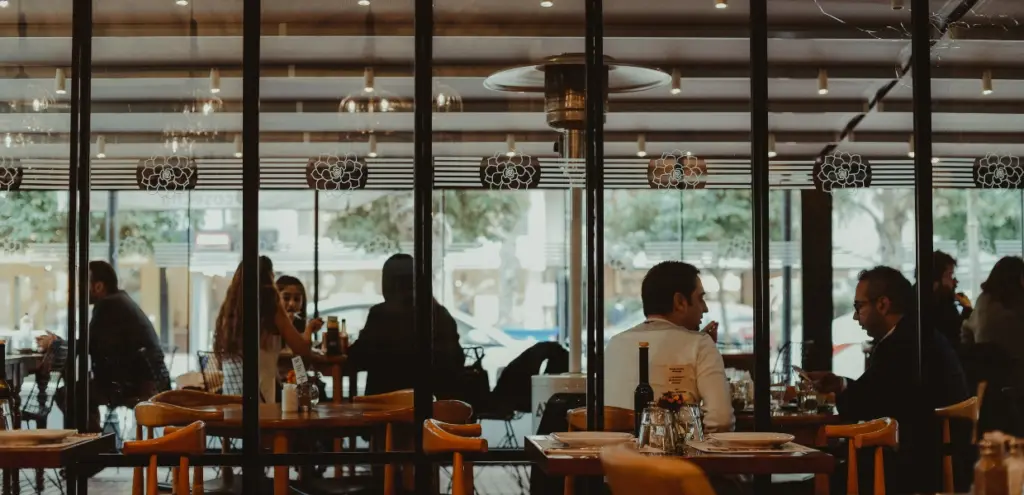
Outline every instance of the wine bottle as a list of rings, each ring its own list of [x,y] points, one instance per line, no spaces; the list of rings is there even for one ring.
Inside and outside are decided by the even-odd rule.
[[[6,378],[6,341],[0,338],[0,430],[12,430],[15,426],[13,422],[13,409],[15,406],[13,390]]]
[[[348,354],[349,342],[350,337],[347,331],[347,321],[342,318],[340,332],[341,354],[346,355]]]
[[[649,383],[649,344],[646,342],[639,342],[639,382],[634,392],[634,408],[635,418],[634,433],[638,438],[643,413],[648,404],[654,400],[654,392]]]
[[[325,337],[324,336],[326,353],[329,356],[337,356],[342,354],[341,341],[338,320],[337,316],[328,316],[327,331]]]

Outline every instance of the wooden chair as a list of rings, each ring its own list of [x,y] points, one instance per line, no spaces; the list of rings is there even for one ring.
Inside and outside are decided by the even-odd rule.
[[[149,399],[149,402],[169,404],[188,408],[234,404],[242,404],[242,396],[214,394],[207,392],[192,390],[169,390],[160,393]]]
[[[859,495],[857,451],[865,447],[875,447],[874,460],[874,495],[885,495],[885,478],[882,447],[894,447],[898,445],[898,422],[890,418],[882,418],[862,423],[850,425],[828,425],[823,428],[819,436],[819,445],[824,445],[828,439],[848,439],[848,460],[847,495]],[[828,493],[828,478],[820,475],[816,480],[816,493]]]
[[[600,454],[602,466],[613,495],[715,495],[706,474],[698,467],[689,461],[667,457],[642,456],[630,443],[603,448]]]
[[[173,454],[181,456],[177,470],[179,474],[174,483],[174,491],[179,494],[190,494],[188,474],[189,470],[188,456],[202,454],[206,449],[205,424],[200,420],[182,428],[169,427],[165,429],[165,435],[159,438],[124,442],[123,453],[127,455],[139,454],[151,456],[146,472],[146,495],[158,495],[157,456],[163,454]],[[199,495],[203,494],[203,478],[201,466],[195,466],[191,494]],[[142,479],[142,468],[136,468],[133,480],[133,494],[141,495]]]
[[[146,431],[146,441],[154,440],[154,429],[164,427],[166,436],[168,427],[178,427],[204,421],[223,421],[223,411],[202,411],[169,404],[146,401],[135,406],[136,428],[136,438],[143,439],[143,427]],[[142,495],[142,468],[135,468],[133,483],[133,495]],[[187,471],[181,472],[176,469],[172,469],[172,475],[175,479],[174,484],[176,492],[180,495],[188,495],[186,483],[186,491],[177,490],[178,484],[177,477],[183,477],[187,479]],[[204,426],[203,441],[201,453],[205,452],[205,428]],[[202,484],[202,472],[200,468],[196,475]],[[152,477],[151,482],[155,484],[156,480]]]
[[[634,411],[628,409],[611,406],[604,406],[604,424],[602,430],[614,432],[633,433],[635,426],[635,416]],[[587,408],[583,407],[570,410],[567,414],[567,420],[569,427],[569,431],[583,431],[587,430]]]
[[[633,433],[635,426],[635,415],[634,411],[628,409],[611,406],[604,406],[604,424],[602,430],[606,431],[628,433]],[[581,407],[570,410],[567,414],[568,431],[587,431],[587,407]],[[575,491],[574,483],[575,478],[571,476],[566,476],[564,482],[563,491],[564,495],[572,495]]]
[[[423,451],[428,454],[453,453],[452,486],[452,495],[473,495],[474,491],[472,463],[464,461],[463,454],[470,452],[487,452],[487,440],[478,438],[482,432],[481,426],[477,424],[465,424],[461,425],[451,424],[432,419],[424,421],[423,430]]]
[[[414,399],[414,391],[411,389],[404,389],[402,390],[375,395],[359,396],[353,397],[353,403],[377,404],[400,405],[406,405],[412,408]]]
[[[987,382],[979,382],[977,391],[977,395],[962,402],[935,410],[935,415],[941,419],[942,429],[941,433],[943,446],[946,450],[943,456],[943,492],[954,492],[954,481],[952,457],[950,449],[952,445],[950,426],[950,420],[959,420],[970,421],[972,425],[971,445],[976,444],[978,437],[978,423],[983,397],[987,386]]]

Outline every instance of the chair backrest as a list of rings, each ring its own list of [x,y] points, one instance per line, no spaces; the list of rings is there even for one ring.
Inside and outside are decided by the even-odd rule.
[[[180,426],[199,421],[222,421],[224,416],[223,410],[200,410],[163,403],[147,402],[138,403],[134,408],[136,421],[139,427],[155,428],[171,426]]]
[[[613,495],[714,495],[715,493],[703,471],[693,463],[680,459],[665,457],[656,457],[641,455],[632,444],[622,444],[602,449],[600,455],[601,461],[607,481]]]
[[[941,432],[942,443],[946,448],[943,457],[943,490],[949,492],[954,492],[954,480],[952,456],[950,449],[952,438],[950,420],[970,421],[972,428],[970,442],[972,446],[978,441],[978,426],[984,394],[988,383],[982,380],[977,387],[977,395],[959,403],[945,407],[935,409],[935,416],[940,418],[942,427]]]
[[[158,394],[150,398],[149,402],[167,404],[189,408],[193,407],[212,406],[230,404],[242,404],[242,397],[235,395],[224,395],[192,390],[169,390]]]
[[[436,400],[433,405],[433,418],[443,423],[456,424],[461,425],[471,423],[473,414],[473,407],[464,402],[456,400]]]
[[[353,403],[378,404],[383,404],[412,407],[414,399],[414,391],[410,388],[381,394],[353,397]]]
[[[176,492],[180,494],[189,494],[188,471],[188,456],[205,453],[206,443],[205,424],[201,421],[196,421],[183,428],[168,428],[165,435],[159,438],[124,442],[122,451],[126,455],[149,455],[150,459],[146,472],[146,495],[158,495],[157,455],[165,454],[181,455],[177,472],[177,477],[175,485]],[[142,480],[142,468],[136,468],[133,483],[133,494],[141,494]],[[202,469],[197,466],[192,493],[197,494],[202,494]]]
[[[427,419],[423,425],[423,449],[427,454],[448,453],[453,453],[452,474],[452,495],[470,495],[474,494],[472,464],[464,461],[463,454],[470,452],[486,452],[488,445],[486,439],[479,439],[482,432],[480,424],[451,424],[433,419]]]
[[[628,409],[611,406],[604,406],[604,431],[630,433],[634,432],[635,424],[635,416],[634,411]],[[569,426],[569,431],[583,431],[587,430],[587,408],[583,407],[570,410],[567,414],[567,419]]]
[[[884,495],[884,469],[880,464],[882,460],[882,444],[887,442],[891,443],[890,448],[898,443],[898,423],[890,418],[881,418],[862,423],[847,425],[828,425],[823,429],[818,441],[819,446],[824,445],[827,439],[844,438],[848,440],[848,458],[847,491],[848,495],[854,495],[859,494],[857,449],[866,446],[877,445],[875,456],[876,469],[874,474],[876,488],[881,480],[881,492],[875,492],[880,495]]]

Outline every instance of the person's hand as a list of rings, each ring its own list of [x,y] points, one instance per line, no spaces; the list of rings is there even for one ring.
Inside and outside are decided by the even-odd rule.
[[[322,319],[318,318],[313,318],[307,323],[306,332],[309,334],[314,334],[321,329],[324,323]]]
[[[805,374],[813,383],[815,390],[821,393],[840,393],[845,389],[846,383],[845,379],[827,371],[817,371],[815,372],[805,372]]]
[[[965,309],[972,309],[972,304],[970,299],[963,293],[955,293],[955,297],[958,303]]]
[[[57,336],[51,332],[47,331],[46,334],[36,337],[36,343],[42,352],[47,352],[53,343],[57,340]]]
[[[718,331],[719,323],[716,321],[711,321],[703,328],[702,332],[708,334],[716,344],[718,341]]]

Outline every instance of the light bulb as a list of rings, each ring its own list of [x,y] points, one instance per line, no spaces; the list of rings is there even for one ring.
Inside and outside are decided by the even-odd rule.
[[[936,164],[940,163],[941,159],[938,157],[934,157],[930,160],[932,164]]]
[[[549,0],[545,0],[540,2],[540,6],[544,8],[548,8],[553,7],[554,3]]]
[[[681,73],[679,69],[673,69],[671,75],[671,88],[670,93],[673,95],[677,95],[681,93]]]
[[[189,4],[188,0],[176,0],[176,5],[181,6],[188,6]]]
[[[726,0],[715,0],[715,8],[718,9],[724,9],[728,7],[728,1]]]
[[[358,3],[358,5],[363,6],[370,6],[370,0],[359,0]]]

